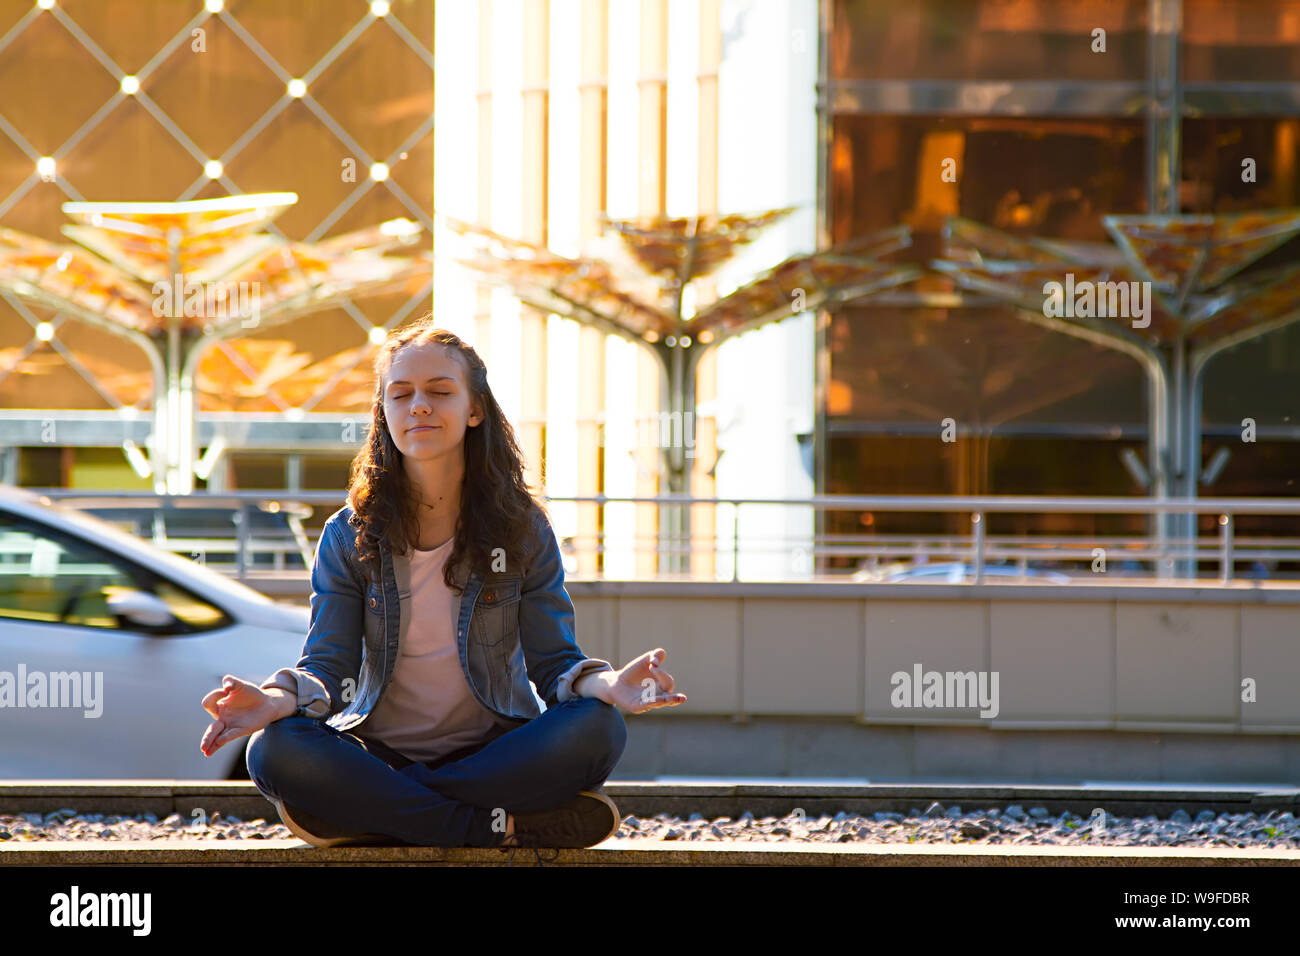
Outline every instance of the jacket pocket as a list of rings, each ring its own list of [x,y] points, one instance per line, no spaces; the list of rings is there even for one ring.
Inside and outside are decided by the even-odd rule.
[[[506,579],[484,585],[478,596],[472,611],[471,630],[481,645],[494,648],[514,637],[518,630],[521,582],[517,579]]]

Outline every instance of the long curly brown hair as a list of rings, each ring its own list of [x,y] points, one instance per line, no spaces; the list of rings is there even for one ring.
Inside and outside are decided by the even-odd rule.
[[[397,353],[409,346],[436,344],[459,356],[473,404],[476,399],[485,418],[477,425],[466,429],[464,437],[465,477],[453,548],[445,563],[444,579],[450,589],[459,591],[452,577],[457,563],[468,554],[471,568],[487,569],[496,548],[504,548],[508,568],[526,567],[537,543],[532,524],[537,511],[546,512],[524,481],[522,457],[514,432],[488,386],[486,367],[476,351],[452,332],[433,326],[432,314],[390,333],[374,357],[375,388],[372,401],[372,420],[365,442],[351,463],[348,497],[358,556],[373,582],[380,580],[380,543],[392,553],[403,554],[419,545],[419,521],[414,490],[402,464],[403,455],[394,443],[385,419],[383,398],[386,376]]]

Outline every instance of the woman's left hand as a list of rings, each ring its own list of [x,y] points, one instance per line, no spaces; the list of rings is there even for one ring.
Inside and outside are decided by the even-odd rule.
[[[686,695],[673,692],[674,684],[673,676],[660,667],[667,653],[663,648],[657,648],[641,655],[624,666],[609,685],[607,702],[628,713],[639,713],[656,708],[677,705],[687,700]]]

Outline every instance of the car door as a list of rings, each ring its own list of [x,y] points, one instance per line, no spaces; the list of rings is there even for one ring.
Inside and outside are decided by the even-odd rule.
[[[230,632],[234,623],[226,612],[170,580],[77,535],[19,516],[0,512],[0,704],[0,778],[150,777],[225,776],[210,764],[203,768],[197,742],[208,719],[199,704],[203,693],[215,686],[205,646]],[[164,600],[179,620],[168,628],[131,624],[111,609],[108,598],[125,590],[145,590]],[[43,681],[47,689],[44,702],[34,695]],[[3,697],[6,673],[12,699]],[[25,676],[26,687],[17,687],[19,676]]]

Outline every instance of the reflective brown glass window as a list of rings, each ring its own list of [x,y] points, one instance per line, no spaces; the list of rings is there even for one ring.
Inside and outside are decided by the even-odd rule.
[[[867,0],[833,0],[829,69],[832,79],[929,79],[962,80],[1028,79],[1056,81],[1145,79],[1147,0]],[[1105,31],[1105,51],[1095,50],[1098,29]]]
[[[1295,0],[1182,0],[1183,22],[1181,56],[1183,63],[1182,78],[1185,83],[1261,82],[1295,82],[1300,76],[1300,3]]]

